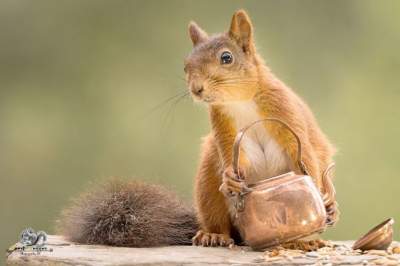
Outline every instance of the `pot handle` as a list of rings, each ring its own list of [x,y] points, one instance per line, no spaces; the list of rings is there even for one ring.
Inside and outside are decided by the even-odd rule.
[[[300,139],[293,129],[286,123],[283,121],[277,118],[264,118],[266,119],[257,120],[248,125],[239,131],[235,138],[233,146],[233,161],[232,163],[234,172],[238,177],[239,179],[243,179],[238,175],[240,175],[239,170],[239,162],[240,148],[240,144],[247,130],[251,128],[254,125],[258,123],[265,122],[277,122],[286,128],[295,138],[298,146],[297,155],[297,163],[299,167],[303,174],[308,175],[309,175],[308,171],[303,161],[302,160],[302,147]]]

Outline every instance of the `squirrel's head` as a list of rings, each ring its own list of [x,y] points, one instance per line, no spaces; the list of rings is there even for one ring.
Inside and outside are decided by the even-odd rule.
[[[210,36],[194,22],[189,23],[189,34],[193,44],[193,49],[189,56],[185,59],[185,69],[187,83],[194,99],[200,100],[212,104],[217,104],[249,100],[253,98],[258,88],[258,68],[259,62],[256,52],[253,37],[253,27],[248,15],[245,11],[239,10],[233,15],[228,32]]]

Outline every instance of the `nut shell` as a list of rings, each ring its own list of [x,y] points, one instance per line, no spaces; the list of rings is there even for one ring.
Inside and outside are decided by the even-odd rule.
[[[355,242],[352,248],[356,250],[356,249],[365,250],[385,250],[389,247],[392,242],[393,238],[393,228],[394,220],[393,218],[389,218],[373,228]]]

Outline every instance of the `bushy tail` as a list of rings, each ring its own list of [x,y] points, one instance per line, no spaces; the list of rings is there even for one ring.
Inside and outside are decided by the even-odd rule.
[[[193,209],[179,200],[175,194],[162,187],[137,181],[126,181],[119,179],[113,179],[94,187],[77,198],[63,212],[57,223],[57,231],[71,241],[89,244],[101,244],[118,246],[143,247],[170,245],[180,245],[191,244],[191,239],[194,235],[198,227]]]

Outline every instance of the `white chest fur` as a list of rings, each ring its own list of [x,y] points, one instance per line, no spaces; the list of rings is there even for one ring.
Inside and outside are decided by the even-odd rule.
[[[275,176],[290,171],[291,165],[290,159],[286,153],[276,141],[271,136],[263,123],[255,124],[255,125],[247,131],[241,142],[241,147],[245,154],[251,165],[249,176],[247,176],[249,184],[265,178]],[[247,102],[234,103],[223,105],[226,112],[234,121],[235,127],[237,132],[246,126],[255,121],[262,119],[257,109],[257,105],[252,101]]]

